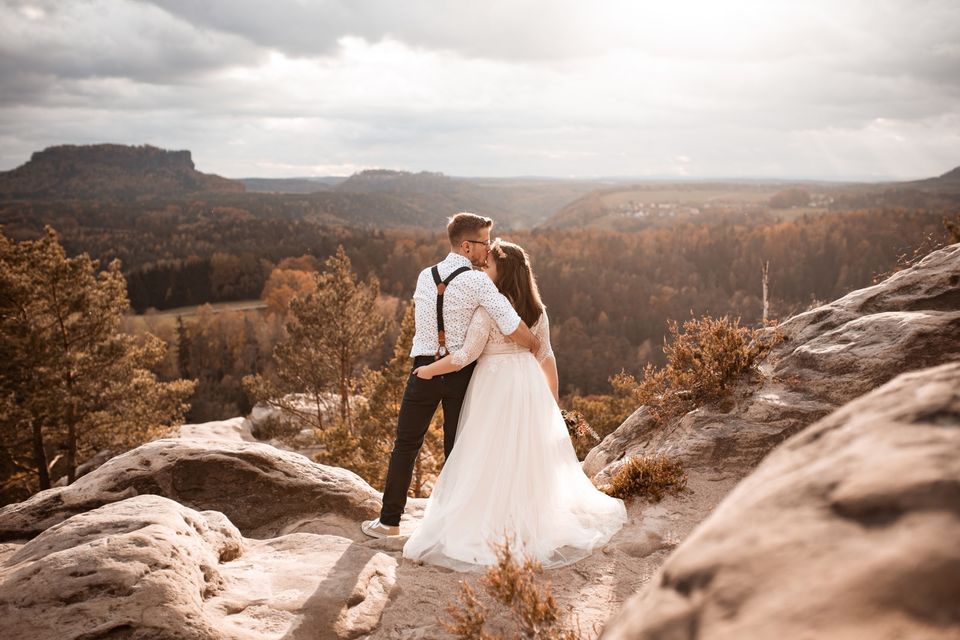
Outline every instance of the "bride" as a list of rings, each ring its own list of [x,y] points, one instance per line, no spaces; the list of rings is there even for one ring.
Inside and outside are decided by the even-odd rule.
[[[463,348],[413,372],[423,380],[455,371],[477,360],[476,368],[469,384],[457,428],[455,443],[428,501],[422,521],[403,547],[403,557],[460,570],[470,570],[497,563],[493,545],[507,543],[516,556],[536,558],[547,568],[568,564],[584,557],[609,540],[627,520],[624,502],[598,491],[582,471],[558,406],[558,374],[549,339],[548,321],[526,253],[520,246],[497,239],[492,246],[485,271],[542,343],[536,355],[505,338],[483,306],[477,309],[471,321]]]

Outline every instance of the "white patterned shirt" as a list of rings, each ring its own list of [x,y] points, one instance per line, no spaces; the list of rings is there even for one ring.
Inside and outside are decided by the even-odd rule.
[[[472,269],[470,259],[451,251],[438,266],[440,277],[444,279],[461,266],[471,267],[471,270],[460,274],[446,287],[444,295],[443,312],[446,347],[451,352],[461,348],[464,344],[468,327],[476,309],[482,306],[496,323],[502,334],[507,335],[514,333],[519,326],[521,319],[510,303],[500,292],[484,272]],[[422,355],[434,355],[439,347],[437,328],[436,306],[437,288],[429,267],[420,272],[413,299],[415,306],[415,333],[410,355],[414,357]]]

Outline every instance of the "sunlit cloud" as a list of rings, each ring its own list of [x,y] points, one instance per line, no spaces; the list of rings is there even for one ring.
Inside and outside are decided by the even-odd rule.
[[[192,149],[198,168],[231,176],[317,175],[327,169],[340,175],[352,168],[383,167],[474,175],[905,178],[935,175],[956,165],[960,126],[960,5],[950,2],[783,2],[680,0],[670,3],[612,1],[600,3],[515,1],[439,7],[433,3],[255,1],[95,0],[81,3],[0,1],[0,170],[18,166],[35,150],[58,143],[116,142]]]

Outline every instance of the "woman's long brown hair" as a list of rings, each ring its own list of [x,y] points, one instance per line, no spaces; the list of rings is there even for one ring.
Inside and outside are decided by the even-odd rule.
[[[491,246],[490,256],[495,262],[497,273],[495,284],[502,294],[511,302],[518,314],[528,327],[533,327],[543,314],[544,308],[527,253],[518,245],[497,238]]]

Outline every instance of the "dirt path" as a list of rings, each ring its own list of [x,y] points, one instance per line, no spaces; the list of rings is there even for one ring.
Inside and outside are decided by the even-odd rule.
[[[568,621],[578,620],[584,639],[592,639],[598,636],[605,621],[654,575],[670,551],[686,537],[713,509],[739,480],[740,476],[695,473],[690,474],[687,492],[677,497],[669,496],[657,505],[635,499],[627,502],[629,521],[606,546],[589,557],[570,566],[544,572],[543,581],[550,581],[557,603],[568,612]],[[437,620],[438,616],[446,617],[445,606],[456,599],[461,579],[475,584],[480,575],[459,573],[444,568],[414,563],[401,557],[402,545],[421,517],[424,501],[412,501],[401,527],[402,537],[388,541],[371,540],[360,544],[384,551],[397,558],[399,563],[397,575],[398,592],[384,612],[380,626],[369,638],[373,640],[440,640],[453,637],[442,629]]]

